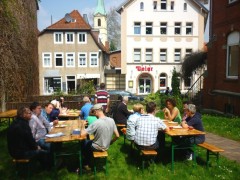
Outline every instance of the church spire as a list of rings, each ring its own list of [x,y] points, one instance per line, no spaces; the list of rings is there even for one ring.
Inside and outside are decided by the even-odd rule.
[[[99,13],[99,14],[106,15],[107,14],[105,8],[104,4],[104,0],[98,0],[97,7],[94,14],[95,15]]]

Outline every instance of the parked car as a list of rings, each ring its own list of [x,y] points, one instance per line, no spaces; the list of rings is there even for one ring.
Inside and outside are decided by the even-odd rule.
[[[142,101],[145,99],[143,97],[135,95],[127,91],[121,90],[110,90],[108,91],[110,95],[115,95],[128,96],[129,100],[137,100]]]

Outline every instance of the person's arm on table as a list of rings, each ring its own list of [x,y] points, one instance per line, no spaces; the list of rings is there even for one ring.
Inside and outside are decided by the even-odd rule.
[[[186,121],[182,121],[182,123],[181,124],[183,128],[188,128],[188,123],[187,125]]]

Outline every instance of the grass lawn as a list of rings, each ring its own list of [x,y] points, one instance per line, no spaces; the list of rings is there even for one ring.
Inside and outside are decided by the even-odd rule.
[[[109,156],[108,159],[108,179],[239,179],[240,164],[228,160],[221,156],[220,159],[220,165],[218,168],[213,160],[212,166],[207,170],[205,166],[206,151],[198,147],[198,152],[197,165],[194,167],[192,161],[185,160],[181,153],[177,151],[176,154],[175,173],[171,172],[170,138],[166,136],[166,147],[164,152],[160,152],[155,164],[150,164],[142,173],[140,157],[136,150],[131,153],[130,145],[129,141],[126,141],[126,145],[123,145],[123,137],[121,136],[110,148],[108,152]],[[12,163],[11,158],[8,154],[6,139],[6,130],[7,126],[0,127],[0,179],[14,179],[15,175],[14,167]],[[82,176],[78,176],[75,171],[78,167],[78,158],[73,156],[74,157],[63,157],[63,166],[58,170],[57,175],[58,179],[94,179],[93,172],[88,173],[84,172]],[[42,171],[39,169],[33,169],[31,179],[56,179],[56,177],[53,171]],[[97,172],[97,179],[107,179],[103,171]],[[206,116],[208,120],[214,118]],[[212,127],[208,127],[206,130],[210,129]],[[31,167],[39,167],[38,165]]]

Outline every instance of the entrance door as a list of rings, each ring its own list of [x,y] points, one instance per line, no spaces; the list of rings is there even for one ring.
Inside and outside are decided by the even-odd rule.
[[[149,94],[151,91],[151,85],[152,87],[151,78],[149,77],[140,77],[139,80],[139,86],[138,90],[139,94]]]

